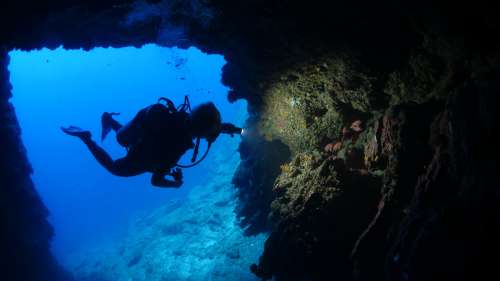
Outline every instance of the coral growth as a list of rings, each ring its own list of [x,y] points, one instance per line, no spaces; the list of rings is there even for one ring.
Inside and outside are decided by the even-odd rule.
[[[131,223],[124,238],[118,239],[111,243],[103,245],[96,249],[86,251],[74,256],[71,266],[79,280],[141,280],[155,281],[178,280],[255,280],[256,278],[249,272],[248,268],[261,252],[266,235],[246,236],[234,212],[236,207],[235,196],[236,191],[231,184],[231,179],[240,159],[236,152],[229,157],[217,159],[213,173],[206,175],[206,185],[194,187],[189,196],[182,201],[174,200],[150,214],[141,216]]]
[[[336,138],[343,124],[342,115],[342,109],[344,105],[348,105],[356,110],[365,111],[370,110],[371,102],[368,96],[371,80],[367,75],[356,69],[356,63],[352,61],[352,57],[335,55],[306,63],[282,73],[274,80],[268,81],[268,86],[264,88],[265,95],[263,101],[264,105],[259,123],[260,130],[267,139],[280,139],[291,148],[292,152],[299,152],[307,149],[318,148],[327,140]]]

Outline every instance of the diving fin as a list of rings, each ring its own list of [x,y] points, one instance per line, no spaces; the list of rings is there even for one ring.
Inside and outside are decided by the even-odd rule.
[[[103,142],[106,137],[113,128],[114,124],[116,121],[111,117],[114,115],[118,115],[121,113],[110,112],[112,113],[105,112],[102,114],[101,121],[102,129],[101,138],[101,142]]]

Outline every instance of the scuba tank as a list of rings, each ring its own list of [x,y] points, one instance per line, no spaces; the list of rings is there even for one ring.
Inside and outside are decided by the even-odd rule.
[[[163,97],[158,98],[158,103],[164,105],[171,114],[177,114],[181,112],[190,114],[192,111],[189,99],[187,95],[186,95],[182,104],[176,107],[170,99]],[[176,162],[176,167],[184,168],[188,168],[196,166],[204,160],[208,154],[210,148],[213,141],[208,141],[207,149],[202,157],[197,161],[196,160],[199,152],[199,148],[201,140],[201,138],[197,137],[193,153],[191,160],[191,164],[185,165],[180,164]]]
[[[221,133],[228,134],[232,137],[236,134],[242,135],[242,128],[237,127],[234,125],[229,123],[218,123],[221,124],[217,126],[216,131],[212,132],[212,135],[205,137],[207,144],[207,148],[205,152],[202,157],[198,161],[197,159],[199,152],[199,148],[202,137],[198,136],[196,139],[193,154],[191,160],[191,164],[185,165],[176,163],[176,167],[184,168],[188,168],[196,166],[204,160],[208,154],[212,144],[215,140]],[[188,96],[186,95],[183,103],[176,108],[174,104],[169,98],[162,97],[158,99],[158,103],[165,102],[164,106],[165,105],[171,114],[176,114],[180,112],[187,113],[193,113],[190,104]],[[216,108],[212,105],[214,110],[219,114]],[[219,122],[220,122],[220,115],[218,118]]]

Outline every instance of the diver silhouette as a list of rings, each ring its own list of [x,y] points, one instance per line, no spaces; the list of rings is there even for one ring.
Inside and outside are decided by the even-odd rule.
[[[110,172],[116,176],[129,177],[148,172],[152,173],[151,184],[158,187],[180,187],[183,182],[182,168],[192,167],[202,161],[207,155],[211,145],[222,132],[230,135],[241,134],[242,129],[228,123],[221,123],[220,113],[212,102],[202,104],[191,110],[187,95],[183,104],[176,108],[171,100],[164,98],[160,98],[157,103],[140,110],[132,120],[123,126],[112,117],[120,113],[103,113],[101,118],[102,126],[101,142],[111,130],[115,130],[117,142],[127,150],[126,156],[117,160],[113,160],[106,151],[93,141],[90,131],[73,126],[61,127],[62,131],[67,134],[81,139],[99,163]],[[188,150],[194,148],[192,160],[193,164],[185,166],[177,163],[182,155]],[[197,162],[198,147],[202,138],[208,142],[207,151]],[[174,180],[169,180],[165,176],[171,176]],[[192,142],[196,138],[196,145]]]

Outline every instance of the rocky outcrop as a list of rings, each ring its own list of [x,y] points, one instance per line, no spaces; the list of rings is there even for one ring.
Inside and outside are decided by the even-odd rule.
[[[53,229],[47,220],[48,212],[37,193],[30,177],[32,169],[26,157],[26,153],[20,138],[21,129],[18,124],[14,109],[9,100],[11,96],[11,87],[7,67],[9,59],[7,54],[3,49],[0,53],[0,146],[2,150],[0,157],[0,211],[2,226],[0,233],[0,247],[1,251],[0,262],[1,279],[11,281],[24,280],[22,281],[71,280],[70,276],[61,269],[50,252],[50,241],[53,235]]]
[[[344,161],[333,156],[316,153],[306,153],[297,155],[291,163],[283,165],[283,172],[276,182],[274,189],[278,196],[272,203],[272,216],[277,225],[267,242],[264,254],[258,267],[253,265],[252,269],[259,277],[270,278],[273,274],[280,280],[329,280],[333,275],[325,273],[335,272],[335,277],[341,280],[349,279],[350,273],[349,260],[342,257],[349,255],[356,236],[369,221],[368,215],[375,210],[378,196],[378,187],[380,179],[360,170],[351,170],[346,167]]]
[[[499,151],[497,146],[498,138],[495,133],[499,128],[498,122],[499,86],[496,78],[499,72],[496,71],[466,79],[449,98],[446,110],[438,116],[433,124],[431,142],[433,153],[426,170],[418,179],[412,200],[408,207],[407,214],[391,238],[392,244],[386,260],[387,280],[482,280],[497,275],[491,257],[500,249],[497,237],[500,233],[499,215]]]
[[[245,234],[250,235],[254,235],[261,232],[268,232],[271,228],[271,224],[268,218],[272,201],[275,197],[272,188],[273,184],[280,172],[280,166],[289,160],[290,153],[288,147],[279,141],[268,142],[257,136],[252,136],[251,138],[245,139],[240,143],[239,150],[242,161],[235,174],[232,181],[238,191],[237,193],[239,201],[236,211],[241,221],[241,225],[246,228]]]
[[[419,261],[414,255],[421,246],[413,242],[426,233],[427,227],[420,219],[440,212],[429,214],[427,209],[411,210],[422,181],[421,175],[429,174],[428,167],[435,167],[432,147],[427,143],[437,137],[430,130],[439,113],[450,108],[452,101],[465,83],[492,84],[499,52],[489,49],[488,62],[481,58],[479,46],[455,46],[456,40],[491,42],[488,38],[471,37],[470,30],[464,29],[461,34],[450,20],[449,30],[443,31],[425,23],[413,30],[414,44],[400,50],[403,55],[395,59],[400,62],[392,65],[390,59],[384,67],[355,51],[338,50],[331,53],[311,54],[308,61],[302,61],[264,80],[260,127],[264,135],[270,139],[279,139],[291,147],[297,158],[285,166],[274,187],[277,197],[272,206],[275,226],[259,264],[251,267],[255,273],[265,279],[275,276],[279,280],[427,280],[442,279],[475,280],[472,276],[450,271],[456,261],[473,272],[477,269],[485,270],[487,252],[484,248],[471,253],[482,259],[480,267],[473,267],[473,259],[463,258],[472,250],[452,244],[462,252],[454,258],[451,247],[442,250],[441,261],[424,262],[444,236],[430,242],[429,251],[422,253]],[[443,210],[454,195],[448,192],[456,185],[453,181],[445,180],[439,183],[443,194],[433,202],[432,209]],[[347,171],[358,173],[354,178],[358,180],[373,178],[370,182],[354,183],[354,187],[365,186],[352,197],[345,195],[353,184],[340,175]],[[495,232],[497,216],[491,208],[488,219],[481,227],[488,236]],[[317,180],[317,168],[330,167],[321,181]],[[488,143],[488,138],[484,138],[475,143],[461,144],[461,148]],[[463,213],[458,212],[451,216],[462,225]],[[476,243],[480,237],[471,235],[464,244]],[[457,165],[455,158],[443,164],[442,168]],[[406,250],[404,259],[393,251],[401,248]],[[304,165],[304,159],[312,158],[315,165]],[[497,190],[497,184],[492,179],[488,187]],[[486,115],[496,120],[491,108]],[[434,236],[441,235],[442,229],[436,229]],[[490,73],[484,79],[478,73]],[[350,209],[349,202],[359,208]],[[335,161],[327,162],[328,157],[334,157]],[[491,169],[488,177],[495,177]],[[329,206],[342,207],[340,211]],[[487,245],[497,245],[491,240]],[[476,176],[483,171],[475,170]]]

